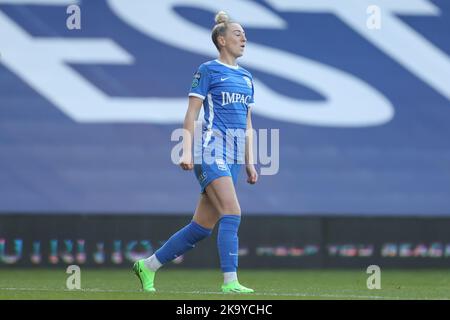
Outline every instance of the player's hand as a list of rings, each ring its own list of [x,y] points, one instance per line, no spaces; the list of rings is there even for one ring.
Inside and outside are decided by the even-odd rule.
[[[258,174],[253,164],[247,164],[246,167],[247,176],[248,176],[247,182],[250,184],[254,184],[257,182],[258,178]]]
[[[183,154],[183,156],[182,156],[179,164],[183,170],[192,170],[194,166],[193,164],[192,155],[190,154]]]

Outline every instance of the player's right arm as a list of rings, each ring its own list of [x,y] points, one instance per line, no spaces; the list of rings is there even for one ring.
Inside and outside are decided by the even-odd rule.
[[[192,144],[194,133],[194,124],[197,119],[204,100],[209,90],[210,80],[208,69],[205,64],[201,64],[194,75],[191,87],[189,93],[189,102],[188,109],[185,116],[184,122],[183,143],[183,154],[181,158],[180,165],[184,170],[193,170]]]
[[[195,122],[198,118],[199,113],[202,106],[203,101],[199,98],[194,96],[189,96],[189,102],[188,109],[185,116],[183,128],[184,128],[183,135],[183,151],[180,163],[181,168],[185,170],[193,170],[192,144],[194,135],[194,128]]]

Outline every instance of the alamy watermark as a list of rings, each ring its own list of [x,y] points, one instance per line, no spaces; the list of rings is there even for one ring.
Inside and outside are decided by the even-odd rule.
[[[381,29],[381,10],[379,6],[375,5],[371,5],[367,7],[366,12],[366,13],[370,15],[366,20],[366,24],[367,28],[373,30],[377,30]]]
[[[371,265],[367,268],[366,273],[372,275],[368,277],[366,284],[369,290],[376,289],[381,289],[381,270],[379,266],[377,265]]]
[[[183,139],[191,139],[193,142],[193,148],[192,159],[194,164],[200,164],[205,163],[210,165],[214,163],[222,165],[224,161],[228,164],[260,164],[260,175],[275,175],[279,169],[279,129],[253,129],[249,130],[245,129],[228,129],[224,132],[218,129],[208,128],[203,129],[202,121],[195,121],[194,130],[194,136],[193,138],[188,130],[181,128],[176,129],[172,132],[171,141],[179,142],[172,148],[171,159],[174,164],[179,164],[182,156],[184,144]],[[246,144],[251,142],[252,148],[252,153],[246,155]]]
[[[66,13],[71,15],[66,19],[66,25],[69,30],[73,30],[75,29],[80,30],[81,28],[81,10],[79,6],[74,4],[73,5],[69,5],[66,10]]]
[[[77,290],[81,289],[81,270],[79,266],[77,265],[71,265],[67,267],[66,272],[66,273],[71,275],[66,279],[66,285],[67,289],[72,290],[78,289]]]

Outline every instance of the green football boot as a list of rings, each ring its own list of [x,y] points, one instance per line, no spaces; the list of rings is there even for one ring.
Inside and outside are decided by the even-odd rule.
[[[155,272],[152,271],[147,268],[144,263],[144,259],[143,259],[136,261],[133,266],[133,270],[136,275],[139,279],[141,283],[143,291],[148,292],[155,292],[156,290],[154,287],[154,282]]]
[[[223,284],[221,288],[223,293],[252,293],[255,291],[254,290],[241,285],[238,281],[238,279],[227,284]]]

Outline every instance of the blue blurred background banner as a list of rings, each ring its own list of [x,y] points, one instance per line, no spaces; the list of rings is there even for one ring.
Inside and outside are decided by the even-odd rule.
[[[0,0],[0,213],[136,213],[193,214],[200,189],[192,172],[184,172],[171,161],[171,151],[178,141],[170,141],[173,130],[181,127],[187,105],[187,93],[198,65],[218,56],[209,36],[215,11],[225,10],[244,27],[249,42],[244,57],[237,61],[254,75],[256,105],[253,110],[253,124],[256,129],[279,129],[279,169],[276,175],[262,175],[255,186],[247,185],[242,171],[237,190],[243,214],[296,215],[450,215],[450,3],[445,0],[352,1],[288,0],[247,1],[241,0],[200,1],[196,0],[145,1]],[[69,29],[67,23],[74,11],[67,10],[71,4],[78,4],[81,15],[81,29]]]

